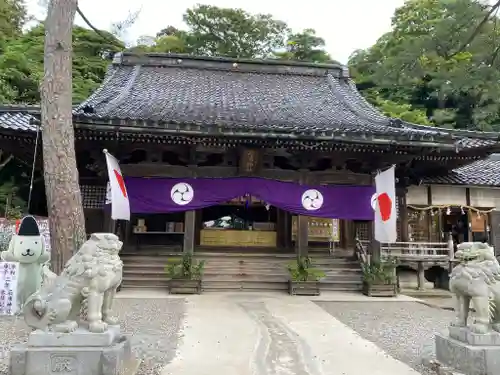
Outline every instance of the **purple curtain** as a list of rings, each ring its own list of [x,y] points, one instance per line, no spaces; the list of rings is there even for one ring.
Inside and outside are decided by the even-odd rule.
[[[203,208],[219,204],[246,194],[252,195],[272,205],[287,211],[297,214],[319,217],[358,220],[373,220],[374,214],[371,204],[371,197],[375,192],[375,188],[371,186],[308,186],[285,182],[256,178],[236,178],[214,179],[204,178],[194,179],[146,178],[128,177],[126,183],[132,213],[158,213],[177,212]]]

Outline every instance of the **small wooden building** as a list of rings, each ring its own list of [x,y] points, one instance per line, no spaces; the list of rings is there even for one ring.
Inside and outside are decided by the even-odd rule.
[[[500,155],[494,154],[489,157],[451,171],[445,175],[424,178],[421,184],[408,187],[406,199],[408,213],[409,241],[424,242],[445,241],[447,233],[453,233],[456,242],[479,241],[486,239],[498,250],[500,246]]]
[[[435,224],[428,209],[427,234],[421,234],[421,212],[415,208],[443,202],[454,210],[461,205],[497,208],[480,201],[473,188],[458,200],[449,195],[452,188],[430,185],[500,150],[499,136],[495,133],[452,130],[414,124],[382,115],[359,94],[345,66],[271,60],[248,60],[167,54],[142,54],[122,53],[115,56],[105,80],[90,98],[74,109],[77,158],[88,232],[111,229],[104,206],[107,176],[102,150],[106,148],[118,158],[130,189],[133,215],[130,223],[119,227],[128,252],[142,252],[151,249],[170,251],[231,250],[307,254],[311,249],[328,252],[331,247],[351,249],[356,237],[371,241],[372,229],[370,198],[374,191],[373,175],[379,170],[396,165],[399,224],[399,239],[403,242],[422,240],[441,241],[441,231],[431,229]],[[0,111],[0,148],[29,163],[33,161],[39,114],[34,108],[3,107]],[[487,225],[493,239],[500,239],[499,217],[492,211]],[[34,211],[44,211],[43,187],[35,185]],[[39,151],[37,168],[41,167]]]

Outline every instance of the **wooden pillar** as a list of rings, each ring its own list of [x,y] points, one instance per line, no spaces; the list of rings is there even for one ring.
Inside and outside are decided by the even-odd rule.
[[[289,212],[285,211],[283,211],[283,228],[284,232],[283,236],[284,240],[284,246],[287,251],[291,251],[292,247],[292,216]]]
[[[406,198],[407,190],[405,187],[401,187],[396,190],[397,195],[399,212],[399,222],[400,242],[409,242],[408,227],[408,212]]]
[[[426,216],[428,227],[428,234],[427,232],[429,242],[433,242],[432,233],[433,225],[432,210],[428,210],[430,211],[426,211]],[[432,194],[431,185],[427,186],[427,202],[428,206],[432,206]],[[439,215],[441,215],[440,212]]]
[[[341,220],[340,222],[341,240],[341,246],[346,248],[346,249],[350,248],[355,247],[355,235],[354,222],[351,220]]]
[[[281,208],[276,208],[276,229],[275,227],[277,238],[277,242],[276,244],[278,249],[280,249],[284,248],[285,242],[285,236],[284,216],[284,212]]]
[[[471,220],[473,212],[470,210],[469,209],[467,214],[468,218],[468,229],[467,227],[468,233],[468,241],[471,242],[472,240],[472,225]],[[471,202],[470,189],[468,188],[467,187],[465,192],[466,194],[466,205],[470,207],[471,206]]]
[[[491,244],[494,248],[496,257],[500,255],[500,211],[495,210],[490,213],[490,223],[489,221],[490,228]]]
[[[297,215],[297,227],[296,248],[296,252],[297,256],[308,256],[308,217],[303,215]],[[307,170],[299,170],[301,173],[300,181],[300,185],[307,184],[308,180],[307,179],[308,177]]]
[[[298,215],[297,220],[297,229],[296,248],[296,252],[298,256],[308,256],[308,217],[303,215]]]
[[[196,221],[196,210],[185,211],[184,235],[183,252],[190,253],[194,252],[195,237]]]

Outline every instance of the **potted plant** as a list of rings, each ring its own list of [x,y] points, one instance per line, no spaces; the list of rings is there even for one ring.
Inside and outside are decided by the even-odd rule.
[[[290,275],[289,286],[289,295],[316,296],[320,294],[319,280],[325,276],[324,272],[316,268],[312,267],[312,262],[310,257],[301,256],[287,266]]]
[[[372,297],[393,297],[397,295],[396,260],[389,259],[384,261],[365,263],[362,264],[363,279],[363,294]]]
[[[202,276],[204,268],[205,261],[194,261],[192,253],[185,253],[180,259],[178,258],[169,260],[165,268],[165,270],[170,278],[169,285],[170,294],[201,294],[201,288]]]

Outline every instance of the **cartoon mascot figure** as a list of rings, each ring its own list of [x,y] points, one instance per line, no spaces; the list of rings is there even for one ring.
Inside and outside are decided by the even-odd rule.
[[[21,311],[22,307],[29,296],[37,291],[41,288],[43,277],[43,270],[50,258],[50,253],[46,251],[43,237],[41,236],[39,227],[34,217],[30,216],[26,216],[22,220],[17,234],[13,234],[9,245],[8,250],[1,252],[0,256],[3,261],[14,262],[19,262],[19,269],[17,293],[17,311]]]

